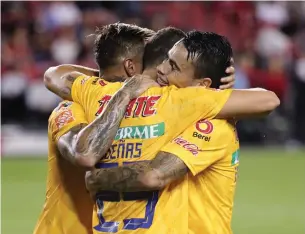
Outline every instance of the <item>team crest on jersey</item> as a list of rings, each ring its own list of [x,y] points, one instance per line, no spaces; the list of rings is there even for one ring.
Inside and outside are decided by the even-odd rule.
[[[59,129],[66,125],[67,124],[73,121],[74,119],[73,115],[71,110],[67,109],[68,110],[63,110],[55,119],[55,123],[57,127],[57,129]]]
[[[182,138],[182,136],[180,136],[176,138],[175,137],[174,142],[177,144],[193,154],[195,156],[197,156],[199,152],[203,151],[200,149],[199,148],[196,144],[191,143],[188,141]]]
[[[194,131],[193,133],[193,137],[196,138],[209,142],[211,138],[211,136],[208,136],[209,134],[213,132],[214,128],[213,124],[208,120],[203,119],[198,121],[197,121],[195,126],[197,131]]]

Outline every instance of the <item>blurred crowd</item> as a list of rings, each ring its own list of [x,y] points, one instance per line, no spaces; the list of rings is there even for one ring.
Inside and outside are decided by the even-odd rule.
[[[240,126],[242,138],[249,142],[256,143],[262,142],[273,143],[289,142],[298,144],[305,141],[305,2],[148,2],[106,2],[102,1],[90,2],[1,2],[1,51],[1,79],[2,123],[16,123],[32,129],[45,127],[49,113],[56,105],[59,99],[44,88],[42,81],[43,73],[49,66],[65,63],[73,63],[96,68],[93,58],[92,46],[94,37],[90,36],[96,28],[111,23],[118,22],[133,23],[156,30],[171,25],[187,31],[194,29],[205,31],[213,31],[228,37],[233,46],[236,71],[236,88],[263,87],[273,91],[281,98],[282,105],[268,120],[240,122]],[[268,135],[267,141],[264,135]]]

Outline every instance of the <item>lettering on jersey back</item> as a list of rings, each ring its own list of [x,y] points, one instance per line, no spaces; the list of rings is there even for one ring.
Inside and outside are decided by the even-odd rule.
[[[126,109],[125,118],[129,118],[131,117],[135,118],[140,116],[145,117],[151,116],[156,114],[156,112],[157,112],[155,107],[157,103],[161,96],[143,96],[145,97],[141,97],[131,100],[129,104]],[[99,108],[95,115],[98,116],[101,114],[111,99],[113,97],[109,95],[105,95],[99,102],[100,107]]]
[[[119,128],[116,134],[115,140],[119,141],[111,146],[106,155],[102,160],[106,159],[110,160],[119,159],[117,158],[126,159],[130,159],[137,158],[141,157],[142,149],[142,143],[140,142],[133,143],[125,142],[125,139],[147,139],[156,138],[165,134],[165,122],[160,123],[150,125],[134,126],[123,127]]]
[[[130,159],[139,158],[141,157],[142,149],[142,143],[138,142],[139,143],[127,143],[123,140],[121,140],[115,144],[112,144],[111,148],[109,149],[107,153],[102,159],[103,160],[107,159],[108,160],[112,160],[121,158],[122,159]]]

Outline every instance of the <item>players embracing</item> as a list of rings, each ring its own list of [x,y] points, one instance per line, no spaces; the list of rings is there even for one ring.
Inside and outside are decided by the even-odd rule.
[[[230,227],[239,153],[239,146],[233,118],[267,114],[279,105],[278,98],[271,92],[259,89],[245,90],[210,90],[209,87],[219,88],[221,77],[226,76],[225,69],[231,65],[232,51],[231,46],[225,38],[212,33],[191,32],[185,35],[179,30],[172,28],[164,29],[158,32],[147,41],[147,31],[138,27],[121,24],[115,24],[105,28],[96,41],[96,59],[100,70],[96,71],[73,65],[64,65],[50,69],[45,73],[49,88],[64,98],[75,102],[64,101],[52,114],[49,120],[51,150],[58,149],[62,157],[58,153],[52,157],[53,161],[67,161],[89,168],[86,178],[87,186],[95,200],[93,216],[93,233],[231,233]],[[73,222],[65,223],[76,210],[71,209],[60,222],[55,223],[56,215],[60,211],[54,198],[54,206],[46,205],[40,220],[35,233],[56,233],[54,225],[63,231],[59,233],[90,233],[90,229],[78,226],[76,217]],[[51,189],[62,186],[62,196],[68,193],[71,199],[65,201],[73,208],[81,207],[81,202],[73,203],[73,193],[69,193],[63,179],[52,184]],[[70,173],[71,186],[84,186],[84,180],[76,180]],[[159,85],[146,77],[156,79],[163,87],[151,87]],[[57,163],[55,170],[59,177],[61,173]],[[128,79],[125,84],[115,81]],[[142,72],[142,62],[143,58],[143,76],[135,74]],[[89,198],[83,192],[84,200]],[[44,226],[47,232],[40,231]],[[99,71],[101,77],[95,77]],[[110,51],[115,55],[109,57]],[[46,202],[53,196],[52,192]]]

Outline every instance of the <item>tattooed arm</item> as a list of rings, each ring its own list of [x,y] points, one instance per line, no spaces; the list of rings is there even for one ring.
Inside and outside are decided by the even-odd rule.
[[[46,87],[52,92],[56,94],[62,98],[68,100],[72,100],[71,93],[71,89],[72,85],[76,78],[82,75],[93,76],[99,76],[99,71],[94,69],[77,65],[67,64],[63,64],[65,65],[60,65],[55,67],[51,67],[45,72],[44,77],[44,82]]]
[[[73,129],[60,138],[58,142],[58,147],[60,151],[66,158],[70,158],[70,161],[82,166],[91,168],[103,157],[110,147],[114,139],[122,118],[123,118],[127,106],[131,100],[137,97],[150,87],[157,86],[155,82],[142,76],[136,76],[128,80],[120,90],[116,92],[103,112],[92,122],[85,127],[83,126]]]
[[[159,152],[155,158],[151,161],[145,162],[141,162],[117,168],[101,169],[90,171],[86,173],[86,185],[91,194],[95,195],[97,191],[103,190],[123,192],[155,190],[160,190],[173,181],[183,177],[189,170],[182,160],[173,154],[165,152]]]
[[[57,143],[57,147],[62,157],[74,164],[82,166],[82,164],[80,164],[78,158],[76,158],[75,151],[74,151],[72,146],[76,140],[79,133],[86,125],[87,124],[81,124],[72,128],[65,134],[60,137]]]

